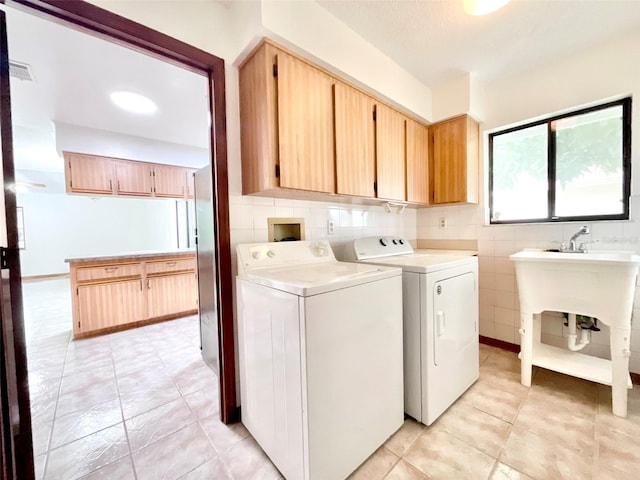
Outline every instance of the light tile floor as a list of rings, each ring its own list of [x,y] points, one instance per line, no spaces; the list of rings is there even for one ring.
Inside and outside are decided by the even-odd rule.
[[[36,477],[45,480],[102,479],[116,480],[277,479],[283,478],[241,424],[226,426],[219,421],[217,376],[203,363],[200,355],[198,319],[193,316],[108,335],[76,341],[71,339],[71,299],[68,279],[26,281],[23,286]]]
[[[189,479],[275,479],[281,476],[242,425],[224,426],[218,419],[217,380],[200,358],[197,317],[190,317],[77,342],[70,339],[70,296],[68,279],[25,282],[24,291],[37,477],[41,479]],[[421,479],[468,480],[566,479],[619,480],[640,478],[640,392],[637,387],[629,393],[629,418],[623,419],[611,415],[610,388],[536,368],[531,389],[519,384],[519,362],[515,354],[480,345],[481,378],[429,428],[410,419],[352,475],[352,479],[376,480]]]

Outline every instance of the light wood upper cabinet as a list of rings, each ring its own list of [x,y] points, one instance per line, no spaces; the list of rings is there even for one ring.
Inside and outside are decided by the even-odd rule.
[[[185,197],[185,186],[186,180],[184,168],[175,166],[154,164],[153,169],[154,195],[157,197]]]
[[[335,80],[323,72],[292,56],[283,52],[278,52],[276,56],[277,72],[278,137],[279,149],[279,170],[281,187],[329,193],[335,192],[334,147],[333,106],[333,97],[332,88]]]
[[[147,196],[179,198],[193,198],[193,179],[192,174],[196,169],[184,167],[129,160],[71,152],[63,152],[65,163],[66,189],[67,193],[104,194],[130,196]]]
[[[429,204],[429,142],[428,127],[408,118],[406,121],[406,141],[407,197],[407,201],[425,204]]]
[[[478,203],[478,194],[479,126],[477,122],[467,115],[458,117],[431,125],[429,129],[431,140],[430,184],[431,188],[431,204],[459,203]]]
[[[152,172],[151,165],[146,163],[123,160],[114,160],[114,164],[116,177],[116,193],[120,195],[152,196]]]
[[[406,116],[348,82],[265,39],[244,62],[239,70],[242,178],[243,195],[253,194],[330,199],[337,198],[302,192],[315,192],[384,200],[408,201],[414,204],[428,204],[428,177],[425,144],[425,127],[412,120],[410,138],[407,138]],[[411,158],[407,159],[407,148],[411,149]]]
[[[112,194],[114,190],[114,167],[111,159],[104,157],[72,153],[70,152],[63,152],[63,156],[65,161],[66,185],[66,191],[70,193],[87,193]]]
[[[263,43],[240,68],[239,78],[240,90],[241,154],[242,165],[243,195],[283,188],[330,193],[335,193],[333,104],[333,78],[320,70],[268,43]]]
[[[375,179],[375,145],[374,99],[345,84],[339,82],[334,85],[335,117],[336,171],[336,193],[341,194],[368,197],[375,197],[374,183]]]
[[[406,155],[405,126],[405,116],[385,105],[378,103],[376,107],[376,151],[377,173],[377,198],[402,201],[406,200],[406,168],[405,159]]]

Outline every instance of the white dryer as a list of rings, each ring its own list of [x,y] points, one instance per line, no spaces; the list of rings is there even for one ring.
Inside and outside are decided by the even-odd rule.
[[[343,480],[393,434],[403,423],[402,271],[398,268],[337,262],[327,241],[298,241],[238,245],[237,312],[242,421],[285,478],[292,480]]]
[[[345,260],[400,267],[403,271],[404,361],[405,413],[429,426],[476,381],[479,375],[478,290],[478,262],[476,256],[426,253],[414,250],[406,240],[398,237],[368,237],[355,240],[345,248]]]

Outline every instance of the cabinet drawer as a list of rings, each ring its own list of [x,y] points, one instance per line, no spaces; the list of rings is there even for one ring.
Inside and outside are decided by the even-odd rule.
[[[82,267],[78,268],[76,273],[78,282],[98,280],[111,279],[123,277],[137,276],[141,276],[141,264],[116,264],[114,265],[107,265],[88,267]]]
[[[146,262],[146,269],[147,275],[162,273],[184,271],[194,271],[196,266],[195,258],[178,258],[174,259],[169,259],[160,261]]]

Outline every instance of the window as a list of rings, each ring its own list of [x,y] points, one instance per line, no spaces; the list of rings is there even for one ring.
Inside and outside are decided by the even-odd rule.
[[[540,121],[489,134],[489,178],[491,223],[553,222],[577,220],[603,220],[628,219],[631,170],[631,97],[622,100],[553,117]]]

